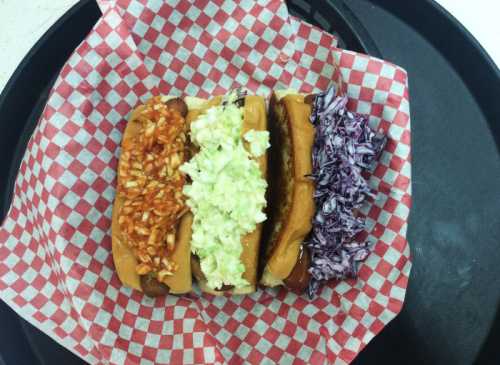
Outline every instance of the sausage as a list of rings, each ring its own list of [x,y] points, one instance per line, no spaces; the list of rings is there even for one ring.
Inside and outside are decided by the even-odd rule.
[[[214,290],[219,291],[226,291],[234,289],[234,285],[223,285],[219,288],[215,288]]]
[[[187,118],[186,117],[188,113],[188,107],[187,105],[182,98],[174,98],[169,100],[164,104],[166,104],[168,108],[173,109],[179,112],[183,118]]]
[[[200,261],[198,256],[194,254],[191,254],[191,265],[192,271],[194,276],[198,281],[205,280],[205,277],[201,269]]]
[[[194,254],[192,254],[192,270],[194,275],[197,279],[199,281],[206,281],[206,278],[204,274],[201,269],[200,261],[198,256]],[[223,285],[219,288],[216,288],[213,290],[218,291],[226,291],[234,289],[234,285]]]
[[[170,290],[168,286],[160,282],[154,277],[150,275],[141,275],[140,278],[141,287],[144,293],[149,296],[154,297],[163,296],[168,294]]]
[[[303,292],[307,287],[309,283],[310,279],[310,274],[308,270],[310,266],[310,255],[308,250],[302,246],[299,255],[298,259],[295,265],[290,274],[284,281],[285,285],[289,288],[295,291],[299,292]]]
[[[304,103],[307,104],[313,105],[314,103],[315,97],[316,99],[317,94],[308,94],[304,99]]]

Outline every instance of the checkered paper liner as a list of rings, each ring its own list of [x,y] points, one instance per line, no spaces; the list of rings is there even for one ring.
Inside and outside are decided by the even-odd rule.
[[[103,16],[64,66],[28,146],[17,177],[12,205],[0,231],[0,297],[20,315],[74,353],[93,364],[167,364],[214,363],[347,364],[401,310],[411,267],[406,231],[411,200],[410,167],[410,123],[406,72],[399,67],[381,60],[336,48],[335,37],[289,15],[283,2],[274,0],[252,2],[206,1],[122,1],[102,1]],[[341,77],[351,110],[369,114],[371,125],[387,134],[389,141],[370,179],[371,186],[378,192],[376,199],[362,208],[369,224],[365,236],[374,243],[374,251],[360,267],[359,279],[330,283],[314,301],[281,288],[259,290],[251,296],[215,297],[195,291],[184,297],[170,296],[152,299],[122,286],[112,265],[110,228],[119,147],[128,114],[137,104],[156,94],[211,96],[241,85],[266,96],[274,88],[294,87],[304,92],[324,90],[332,80]]]

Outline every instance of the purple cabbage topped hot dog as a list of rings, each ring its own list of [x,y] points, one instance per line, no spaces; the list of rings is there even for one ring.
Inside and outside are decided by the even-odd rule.
[[[358,242],[355,236],[365,228],[365,219],[356,213],[367,197],[375,197],[361,173],[375,161],[385,145],[386,137],[370,129],[367,116],[347,111],[347,96],[337,94],[337,88],[333,86],[324,92],[316,95],[305,96],[290,90],[275,93],[271,99],[269,120],[271,135],[270,168],[280,176],[270,181],[270,199],[273,203],[265,229],[266,261],[261,283],[267,286],[284,285],[299,292],[307,289],[310,296],[314,296],[322,283],[332,279],[341,279],[356,276],[358,263],[369,255],[369,243],[365,241]]]

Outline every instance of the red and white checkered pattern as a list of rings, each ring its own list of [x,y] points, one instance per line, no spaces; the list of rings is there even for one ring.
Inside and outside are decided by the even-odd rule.
[[[336,38],[304,22],[289,16],[283,2],[276,0],[250,2],[210,1],[101,1],[104,15],[66,63],[55,85],[41,119],[30,141],[17,178],[12,206],[0,230],[0,297],[18,313],[64,346],[91,363],[140,364],[220,363],[347,364],[402,308],[411,265],[406,233],[408,215],[411,204],[410,125],[406,72],[388,62],[336,48]],[[367,237],[375,243],[373,252],[361,267],[358,279],[329,284],[315,301],[280,289],[267,289],[248,296],[214,298],[196,291],[188,296],[151,299],[122,286],[115,273],[111,257],[110,221],[120,140],[128,114],[137,104],[158,93],[209,96],[242,85],[255,92],[267,95],[274,88],[293,87],[305,92],[322,90],[341,75],[352,109],[370,115],[370,123],[389,135],[389,142],[369,182],[378,192],[377,198],[362,209],[368,220]]]

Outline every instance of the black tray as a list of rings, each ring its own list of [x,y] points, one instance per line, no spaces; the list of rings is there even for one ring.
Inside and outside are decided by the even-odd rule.
[[[500,252],[499,248],[500,228],[500,101],[500,72],[480,46],[460,24],[433,1],[423,0],[416,1],[372,0],[319,1],[289,0],[288,4],[292,13],[327,29],[331,27],[338,32],[343,47],[366,52],[392,61],[404,67],[409,73],[412,115],[413,173],[413,205],[408,235],[411,245],[414,264],[404,309],[401,314],[384,329],[355,360],[355,364],[484,364],[500,364]],[[94,0],[84,0],[74,7],[51,28],[24,59],[0,96],[0,205],[5,213],[10,201],[13,181],[28,139],[40,114],[57,73],[71,52],[90,30],[100,14]],[[20,318],[0,301],[0,364],[78,364],[83,362]]]

